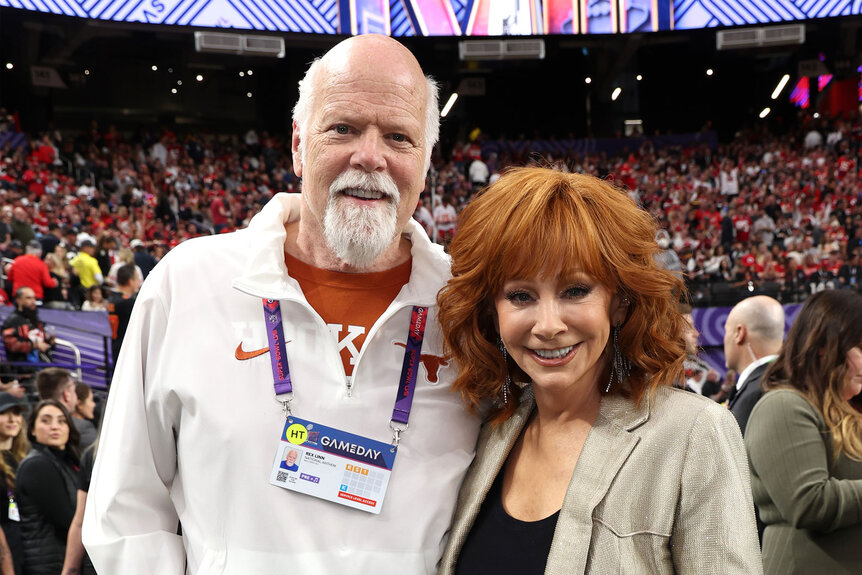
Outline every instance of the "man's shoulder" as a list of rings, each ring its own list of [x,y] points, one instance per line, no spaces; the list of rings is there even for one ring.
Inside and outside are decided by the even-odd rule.
[[[198,284],[212,281],[215,275],[226,274],[231,277],[237,276],[253,255],[254,246],[246,238],[247,229],[229,233],[195,238],[184,241],[167,253],[150,272],[142,287],[144,291],[153,284],[176,281],[182,281],[184,285]]]
[[[137,296],[137,294],[127,297],[123,294],[118,292],[112,292],[108,298],[108,302],[116,306],[119,306],[133,303]]]
[[[210,263],[219,261],[221,257],[241,251],[247,247],[248,243],[245,239],[248,233],[248,228],[223,234],[195,237],[182,242],[175,247],[163,258],[161,262],[174,262],[181,259],[187,264],[190,260],[194,261],[200,258],[207,258],[200,263]]]
[[[749,379],[743,388],[739,391],[729,407],[730,411],[736,415],[745,412],[750,412],[753,406],[759,401],[763,394],[760,384],[760,375],[755,379]]]
[[[22,315],[16,310],[13,310],[6,318],[3,322],[3,328],[11,327],[20,325],[27,322],[26,318]]]

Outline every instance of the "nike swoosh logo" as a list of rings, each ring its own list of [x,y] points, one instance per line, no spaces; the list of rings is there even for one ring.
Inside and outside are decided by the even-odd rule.
[[[240,342],[237,347],[235,351],[235,356],[237,360],[246,360],[254,358],[269,352],[269,347],[262,348],[257,350],[247,351],[242,350],[242,342]]]

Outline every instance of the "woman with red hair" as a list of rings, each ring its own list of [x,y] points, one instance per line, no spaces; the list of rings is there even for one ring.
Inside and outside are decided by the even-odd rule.
[[[671,387],[683,375],[685,320],[676,307],[684,288],[679,278],[656,263],[656,223],[624,193],[594,177],[537,168],[511,170],[464,208],[451,248],[453,277],[438,298],[446,348],[461,369],[453,387],[461,393],[470,408],[486,416],[474,463],[463,483],[440,573],[640,573],[757,574],[761,567],[746,458],[738,426],[728,411],[706,398]]]

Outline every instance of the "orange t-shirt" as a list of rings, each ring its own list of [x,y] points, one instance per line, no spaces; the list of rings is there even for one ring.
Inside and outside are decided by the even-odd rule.
[[[412,259],[392,269],[374,273],[345,273],[319,269],[309,265],[285,253],[285,260],[290,276],[297,280],[308,302],[322,318],[338,341],[338,347],[346,375],[352,376],[353,369],[364,341],[373,324],[384,312],[409,280],[412,264]]]

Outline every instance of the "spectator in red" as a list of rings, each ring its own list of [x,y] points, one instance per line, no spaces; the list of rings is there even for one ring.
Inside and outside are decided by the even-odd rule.
[[[44,288],[57,288],[57,281],[51,277],[48,267],[40,257],[42,250],[42,246],[37,240],[33,240],[27,247],[25,254],[16,258],[9,268],[7,276],[12,285],[12,293],[17,293],[21,287],[31,287],[37,300],[42,300],[44,296]]]
[[[741,204],[734,209],[732,219],[733,225],[736,232],[736,241],[743,243],[747,243],[749,240],[752,227],[752,220],[748,213],[748,209],[747,204]]]
[[[45,134],[42,138],[39,143],[34,146],[33,157],[36,161],[45,165],[49,166],[53,164],[56,157],[56,151],[54,146],[50,139],[49,135]]]
[[[215,196],[210,204],[210,216],[213,226],[214,233],[219,234],[228,224],[228,219],[230,216],[230,212],[227,208],[224,199],[224,190],[218,189],[213,192]]]

